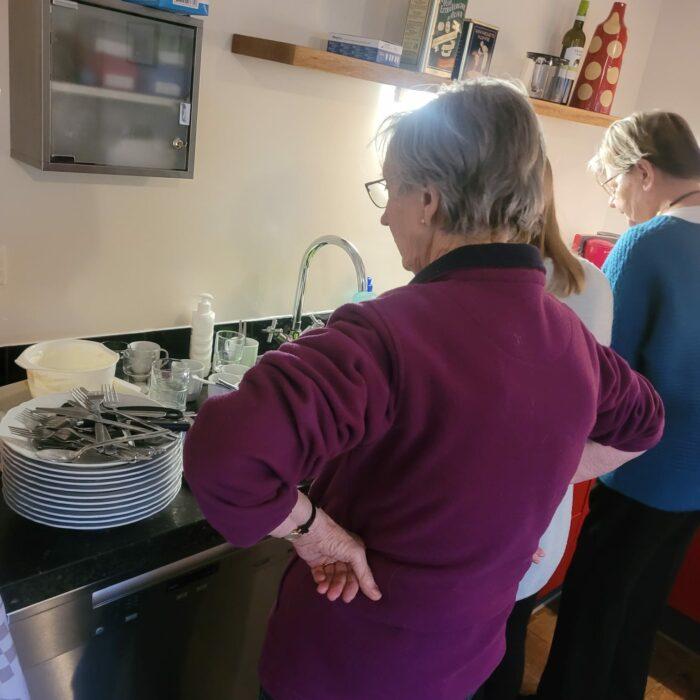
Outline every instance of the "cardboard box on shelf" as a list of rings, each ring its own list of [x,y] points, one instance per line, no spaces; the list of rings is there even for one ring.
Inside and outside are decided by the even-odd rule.
[[[209,14],[209,0],[127,0],[130,2],[157,9],[183,14],[205,16]]]
[[[402,47],[385,41],[344,34],[334,33],[329,36],[327,47],[328,52],[335,53],[382,64],[399,67],[401,59]]]

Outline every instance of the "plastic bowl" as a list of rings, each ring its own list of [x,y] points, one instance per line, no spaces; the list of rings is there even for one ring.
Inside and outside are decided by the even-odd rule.
[[[93,391],[101,389],[104,384],[112,384],[119,355],[97,342],[76,339],[72,340],[58,340],[42,342],[29,347],[17,358],[16,363],[27,371],[27,379],[31,395],[35,397],[53,393],[66,392],[73,388],[80,386]]]

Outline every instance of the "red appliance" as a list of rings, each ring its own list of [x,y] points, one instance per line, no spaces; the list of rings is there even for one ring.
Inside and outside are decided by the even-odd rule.
[[[671,607],[686,617],[696,622],[700,622],[700,532],[693,541],[677,577],[668,602]],[[594,481],[577,484],[574,489],[574,500],[569,538],[563,559],[550,580],[540,593],[539,597],[544,597],[561,586],[574,554],[579,534],[584,520],[589,511],[588,498]],[[572,246],[574,252],[601,267],[618,239],[618,234],[601,233],[595,236],[575,235]]]
[[[619,238],[618,235],[610,233],[600,233],[596,235],[587,235],[575,234],[573,241],[572,248],[574,252],[601,268],[610,252]]]

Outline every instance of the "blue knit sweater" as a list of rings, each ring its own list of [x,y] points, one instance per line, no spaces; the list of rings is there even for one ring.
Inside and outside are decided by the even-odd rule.
[[[700,225],[670,216],[658,216],[630,229],[615,246],[603,269],[612,284],[614,299],[612,347],[630,363],[632,367],[650,379],[664,401],[666,412],[666,428],[662,440],[655,448],[601,479],[607,486],[646,505],[669,511],[700,510]]]

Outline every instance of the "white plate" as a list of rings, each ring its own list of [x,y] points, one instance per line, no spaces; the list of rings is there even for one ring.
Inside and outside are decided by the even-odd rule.
[[[146,495],[177,476],[182,476],[182,471],[178,469],[161,474],[157,478],[120,488],[107,491],[96,489],[89,491],[82,491],[67,489],[48,489],[45,484],[40,484],[25,477],[7,472],[8,479],[12,481],[13,486],[18,489],[25,490],[31,495],[44,498],[57,503],[65,500],[91,502],[110,502],[122,499],[129,499],[133,497],[140,497]]]
[[[141,521],[158,513],[166,508],[175,498],[178,492],[176,492],[169,501],[163,505],[152,510],[137,515],[133,515],[127,518],[88,523],[83,521],[67,522],[59,522],[45,517],[23,512],[20,507],[16,508],[8,503],[9,507],[21,516],[36,523],[60,529],[64,529],[90,531],[104,530],[116,527],[127,525]]]
[[[31,504],[27,504],[16,498],[10,491],[3,494],[7,503],[15,510],[21,510],[23,514],[39,517],[59,523],[69,522],[74,523],[102,524],[109,522],[138,516],[145,512],[150,512],[155,508],[163,507],[175,493],[179,492],[180,485],[176,484],[170,491],[152,503],[119,513],[102,513],[81,515],[80,513],[65,513],[57,514],[46,511]]]
[[[79,524],[84,523],[90,525],[108,524],[113,522],[131,518],[139,518],[145,513],[156,512],[167,505],[180,491],[181,483],[179,482],[172,486],[170,490],[151,503],[117,513],[93,514],[88,513],[84,515],[76,512],[57,514],[36,505],[24,502],[9,490],[3,490],[3,496],[7,504],[14,511],[32,518],[38,518],[58,524]]]
[[[166,463],[148,474],[121,480],[58,480],[42,474],[36,474],[29,468],[22,466],[17,466],[10,462],[6,462],[6,472],[16,478],[42,492],[53,493],[59,496],[66,493],[84,494],[126,491],[142,488],[149,484],[155,483],[167,477],[173,472],[182,473],[182,466],[179,460],[174,460],[170,463]]]
[[[73,518],[72,514],[64,512],[66,508],[74,510],[75,517],[103,517],[97,513],[89,513],[93,510],[101,511],[105,508],[115,509],[120,512],[113,515],[125,514],[149,506],[154,502],[164,498],[183,478],[175,473],[169,480],[167,484],[147,495],[139,501],[123,503],[118,500],[105,504],[97,504],[85,503],[74,506],[66,506],[52,501],[48,503],[35,499],[29,494],[16,488],[15,484],[10,480],[3,482],[3,488],[13,500],[27,507],[46,514]]]
[[[181,472],[174,472],[147,484],[140,485],[136,488],[123,489],[118,491],[85,493],[75,492],[58,493],[38,488],[33,484],[28,483],[22,478],[7,472],[3,477],[3,484],[7,483],[10,490],[17,494],[23,494],[26,499],[53,505],[73,505],[84,508],[101,505],[113,506],[115,504],[128,503],[149,498],[157,493],[161,493],[169,488],[175,480],[182,477]]]
[[[38,496],[19,486],[11,479],[3,480],[3,488],[16,502],[50,516],[67,517],[114,517],[126,515],[142,508],[149,507],[168,495],[177,482],[181,480],[181,475],[174,475],[169,480],[162,483],[147,493],[141,494],[135,498],[113,498],[104,503],[60,501],[42,496]]]
[[[66,478],[102,480],[112,478],[121,478],[131,475],[146,474],[151,470],[175,459],[181,459],[181,443],[177,443],[176,447],[158,456],[151,460],[134,463],[119,463],[114,466],[106,465],[102,468],[93,468],[77,465],[38,461],[21,456],[10,450],[6,443],[2,452],[3,461],[10,461],[15,465],[27,468],[58,479]]]
[[[71,399],[70,393],[60,393],[42,396],[23,403],[9,410],[0,423],[0,440],[4,441],[11,451],[31,460],[61,465],[66,465],[62,462],[45,460],[38,457],[28,445],[27,441],[14,435],[10,431],[10,427],[26,427],[17,417],[22,409],[49,408],[58,408]],[[119,395],[119,405],[138,405],[159,406],[161,405],[145,396],[131,396]],[[75,467],[87,466],[104,467],[123,465],[124,461],[112,460],[103,461],[96,458],[81,463]]]

